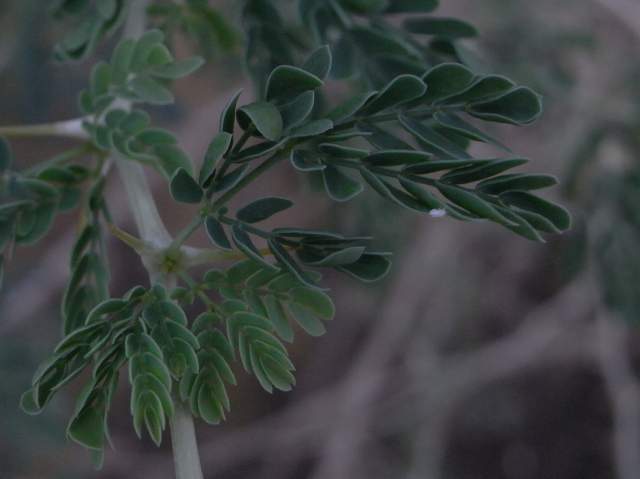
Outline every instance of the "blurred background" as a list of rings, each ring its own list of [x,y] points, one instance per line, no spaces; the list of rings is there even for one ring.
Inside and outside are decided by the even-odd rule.
[[[372,196],[345,204],[330,203],[321,193],[280,221],[310,227],[331,225],[347,234],[375,231],[378,244],[396,253],[393,271],[384,281],[371,287],[339,275],[326,276],[339,312],[327,335],[317,340],[300,335],[292,348],[298,383],[293,393],[267,395],[252,378],[244,376],[233,391],[230,420],[220,427],[197,426],[206,478],[325,479],[367,478],[446,479],[630,479],[640,477],[640,208],[640,3],[636,0],[447,0],[438,13],[457,16],[478,26],[482,36],[470,44],[488,71],[505,74],[544,93],[546,113],[536,125],[527,128],[497,127],[491,133],[505,140],[517,154],[532,158],[529,168],[559,176],[562,184],[551,193],[575,215],[572,232],[537,245],[490,224],[471,224],[406,214]],[[172,478],[173,470],[168,436],[160,450],[135,437],[128,409],[128,384],[120,388],[109,420],[115,451],[108,451],[103,470],[94,472],[87,453],[64,437],[78,384],[59,394],[40,417],[28,417],[17,406],[37,364],[52,350],[60,335],[59,301],[68,275],[68,253],[77,217],[64,214],[44,243],[19,250],[7,270],[0,302],[0,479]],[[51,60],[52,46],[65,26],[52,22],[39,0],[3,0],[0,4],[0,124],[48,122],[77,116],[76,95],[86,84],[91,63],[61,64]],[[208,68],[176,85],[177,106],[152,111],[157,122],[177,132],[183,146],[198,162],[216,128],[219,112],[238,85],[248,86],[240,46],[224,53],[214,48]],[[113,294],[121,294],[133,284],[146,284],[146,275],[136,256],[115,240],[109,240]],[[239,203],[254,195],[275,194],[296,198],[311,194],[314,188],[285,165],[257,183]],[[64,140],[11,141],[20,167],[26,167],[69,146]],[[164,218],[175,232],[194,211],[170,202],[165,182],[150,174]],[[120,186],[112,180],[107,193],[119,226],[134,232]],[[230,2],[220,2],[222,12],[232,20],[235,10]],[[194,243],[206,244],[203,234]]]

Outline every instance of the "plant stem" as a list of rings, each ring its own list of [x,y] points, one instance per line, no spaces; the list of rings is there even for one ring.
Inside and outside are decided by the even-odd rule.
[[[194,424],[192,415],[178,396],[174,392],[174,401],[175,409],[174,414],[170,420],[170,427],[174,461],[177,479],[203,479]]]
[[[163,243],[167,245],[171,242],[171,238],[159,214],[143,170],[141,166],[123,157],[118,157],[117,163],[129,200],[139,232],[141,239],[154,244]],[[193,418],[190,412],[174,391],[174,399],[175,411],[170,423],[176,479],[203,479]],[[130,3],[130,8],[123,35],[127,37],[138,37],[143,34],[146,24],[146,10],[151,0],[138,0]],[[175,279],[164,277],[156,270],[151,267],[148,271],[151,282],[164,282],[168,288]]]
[[[192,220],[190,224],[180,231],[171,244],[171,248],[176,249],[180,248],[185,241],[201,226],[204,220],[203,216],[199,213],[197,217]]]
[[[83,118],[79,118],[70,120],[44,124],[8,126],[4,126],[0,127],[0,136],[13,137],[57,136],[70,137],[80,139],[87,139],[88,135],[82,126]]]

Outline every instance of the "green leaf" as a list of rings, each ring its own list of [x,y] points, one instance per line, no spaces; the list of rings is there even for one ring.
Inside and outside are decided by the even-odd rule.
[[[147,58],[147,65],[154,67],[166,65],[173,62],[174,59],[173,56],[167,47],[163,44],[157,44],[159,45],[154,45],[152,49],[151,49]]]
[[[41,414],[42,410],[36,403],[34,397],[34,393],[33,389],[29,389],[22,394],[20,400],[20,407],[22,411],[29,415],[36,415]]]
[[[289,311],[298,324],[302,327],[307,334],[314,337],[320,337],[326,333],[326,329],[322,321],[315,316],[310,310],[296,303],[292,303],[288,305]]]
[[[294,334],[281,302],[273,295],[266,295],[263,299],[267,311],[268,317],[272,322],[277,334],[285,341],[292,342],[294,338]]]
[[[484,166],[488,164],[491,160],[485,160],[469,158],[468,159],[454,160],[436,160],[409,166],[402,169],[403,174],[414,175],[423,175],[446,170],[453,170],[467,167]]]
[[[389,6],[386,11],[386,13],[428,13],[436,9],[439,4],[439,0],[394,0],[389,2]]]
[[[316,77],[325,80],[331,70],[332,62],[332,56],[331,51],[328,45],[323,45],[316,49],[303,64],[302,68]]]
[[[456,104],[460,103],[464,104],[477,101],[484,101],[498,97],[515,87],[515,83],[509,79],[505,77],[497,75],[488,75],[476,79],[462,92],[453,96],[450,96],[443,100],[443,103],[452,104]]]
[[[204,185],[214,173],[216,166],[219,161],[229,150],[233,142],[233,135],[226,132],[221,132],[211,141],[206,152],[199,176],[199,181],[200,185]]]
[[[321,318],[327,320],[333,319],[335,312],[335,307],[330,297],[317,289],[305,288],[294,288],[288,292],[292,301],[308,309]]]
[[[147,75],[137,75],[130,83],[130,85],[135,94],[143,101],[155,105],[165,105],[173,103],[174,99],[173,95],[170,90],[165,87],[160,83]]]
[[[224,191],[236,185],[243,177],[245,171],[247,170],[248,164],[244,164],[234,169],[216,181],[212,187],[214,193]]]
[[[454,133],[456,133],[472,140],[492,144],[497,146],[506,151],[510,151],[507,147],[497,140],[486,134],[461,118],[453,114],[449,114],[438,112],[433,116],[440,126]]]
[[[515,174],[510,175],[506,175],[488,179],[479,183],[476,187],[479,190],[489,194],[499,194],[508,191],[522,190],[526,191],[546,188],[556,185],[558,182],[556,177],[549,175]]]
[[[443,207],[442,203],[431,194],[426,188],[415,182],[403,178],[400,181],[402,187],[426,209],[430,212],[437,210],[441,210]]]
[[[141,132],[136,136],[136,140],[137,140],[148,146],[165,145],[173,145],[177,144],[177,140],[173,134],[169,131],[161,128],[148,128]]]
[[[275,142],[281,137],[283,130],[283,122],[281,114],[273,104],[268,102],[257,102],[242,107],[238,112],[238,119],[245,130],[252,124],[253,124],[258,132],[267,139]]]
[[[238,352],[244,368],[255,375],[263,388],[270,393],[274,387],[285,391],[290,390],[295,381],[290,372],[295,369],[288,357],[286,350],[282,344],[272,332],[273,328],[271,323],[267,319],[252,313],[244,312],[236,312],[227,320],[227,331],[229,339]]]
[[[478,32],[474,27],[466,22],[451,18],[419,17],[421,18],[410,18],[404,21],[404,27],[411,33],[426,35],[431,35],[444,38],[451,39],[468,38],[477,36]]]
[[[20,229],[20,223],[18,226],[19,228],[15,237],[16,243],[26,245],[35,243],[44,237],[51,227],[55,218],[57,208],[57,204],[54,202],[46,202],[40,204],[33,214],[28,224],[28,228],[24,231]]]
[[[150,352],[160,358],[164,357],[162,351],[154,339],[146,333],[130,333],[125,340],[125,347],[126,357],[130,359],[136,354],[146,352]]]
[[[461,188],[438,183],[437,186],[439,190],[444,196],[455,204],[464,209],[479,217],[491,220],[501,224],[514,226],[515,224],[500,213],[490,204],[475,194]]]
[[[365,26],[355,26],[350,31],[350,36],[357,44],[360,49],[364,50],[365,54],[374,56],[385,55],[414,58],[421,58],[421,52],[409,43],[398,37],[389,33],[388,31],[372,28]]]
[[[332,121],[327,119],[319,119],[298,127],[292,130],[289,134],[289,138],[302,138],[309,137],[318,136],[332,129],[334,125]]]
[[[191,74],[198,70],[206,61],[202,58],[197,56],[157,66],[148,73],[156,77],[175,80],[182,78]]]
[[[388,187],[388,183],[366,168],[360,168],[359,172],[366,183],[375,191],[384,198],[396,201],[395,200]]]
[[[212,243],[223,249],[227,250],[231,250],[231,244],[226,234],[222,225],[218,220],[211,216],[208,216],[205,222],[205,226],[207,234]]]
[[[237,248],[241,250],[248,257],[256,261],[260,264],[273,270],[277,270],[277,268],[266,260],[251,240],[250,236],[246,232],[239,223],[235,223],[231,228],[233,241]]]
[[[364,138],[373,146],[382,150],[413,150],[414,148],[406,142],[398,138],[387,131],[383,130],[372,124],[366,123],[362,123],[357,125],[369,134]]]
[[[248,223],[256,223],[267,219],[275,214],[290,208],[293,204],[291,201],[285,198],[277,197],[268,197],[259,199],[240,209],[237,213],[237,218],[241,221]]]
[[[541,96],[529,88],[525,87],[517,87],[497,98],[483,102],[471,103],[467,108],[468,113],[478,118],[489,121],[493,121],[517,125],[525,125],[533,122],[542,114],[542,103]]]
[[[283,128],[286,130],[299,126],[310,116],[313,110],[315,102],[315,92],[311,91],[307,91],[295,98],[292,102],[285,104],[280,107],[280,111],[283,121]]]
[[[354,12],[362,14],[369,14],[373,13],[380,12],[388,7],[391,2],[388,0],[340,0],[340,3],[346,8]]]
[[[525,218],[514,211],[497,205],[499,212],[509,219],[515,225],[506,225],[507,228],[519,235],[532,241],[543,243],[545,243],[544,239],[541,235]]]
[[[93,393],[97,396],[97,404],[89,405],[85,407],[72,419],[67,430],[67,435],[72,439],[86,448],[99,450],[104,448],[105,437],[106,399],[101,391],[97,390]]]
[[[351,97],[343,103],[334,108],[332,111],[327,114],[327,117],[337,123],[345,120],[351,117],[363,109],[378,93],[376,91],[372,92],[361,93]]]
[[[155,408],[150,408],[148,407],[144,409],[144,421],[148,432],[150,437],[153,441],[156,446],[160,447],[162,440],[162,435],[163,425],[164,419],[161,412],[160,412]]]
[[[391,263],[386,254],[366,253],[356,263],[339,267],[337,269],[350,275],[364,282],[372,282],[377,281],[384,277],[390,271]]]
[[[282,65],[275,68],[268,78],[266,88],[266,100],[289,98],[293,98],[306,91],[317,89],[323,85],[323,81],[317,76],[303,69],[297,67],[286,65]]]
[[[304,284],[313,288],[317,288],[315,281],[311,278],[309,274],[302,269],[289,253],[285,247],[273,239],[268,239],[268,245],[270,250],[279,263],[288,271],[294,275],[298,280]]]
[[[462,148],[431,128],[411,118],[401,115],[399,118],[401,124],[406,130],[418,138],[436,154],[444,158],[459,159],[469,159],[470,155]]]
[[[348,247],[331,253],[319,259],[309,260],[305,260],[304,262],[309,265],[315,266],[332,267],[355,263],[362,255],[365,251],[366,248],[362,246],[354,246],[352,247]]]
[[[150,352],[136,353],[130,360],[129,365],[129,374],[130,382],[133,383],[136,377],[141,374],[152,374],[162,383],[168,388],[170,388],[172,380],[170,371],[162,359],[155,354]]]
[[[316,152],[298,149],[299,150],[292,150],[290,158],[291,163],[297,170],[305,172],[316,171],[320,171],[326,168],[326,165],[322,163],[322,156]]]
[[[92,70],[90,81],[90,91],[92,96],[97,98],[108,93],[109,87],[111,80],[111,69],[109,65],[103,62],[99,62]]]
[[[147,68],[147,59],[153,48],[164,41],[165,36],[160,30],[154,29],[146,32],[138,39],[135,45],[132,58],[130,64],[130,70],[134,72],[140,72]]]
[[[124,133],[132,136],[142,132],[146,128],[150,125],[150,118],[147,113],[139,110],[134,110],[130,112],[119,121],[118,128]]]
[[[400,75],[394,79],[364,107],[363,111],[368,114],[372,114],[407,103],[423,96],[427,90],[425,83],[418,77],[411,75]]]
[[[234,163],[246,163],[253,159],[261,157],[278,150],[284,145],[288,138],[282,138],[281,140],[276,142],[272,141],[267,141],[256,144],[242,150],[241,153],[234,157]]]
[[[242,90],[238,90],[233,96],[229,102],[225,107],[221,114],[219,127],[221,132],[225,132],[233,135],[234,131],[236,116],[236,110],[237,102],[241,94],[242,94]]]
[[[454,184],[464,184],[482,180],[489,178],[508,170],[527,163],[527,159],[515,158],[510,159],[504,159],[492,160],[486,163],[481,163],[478,165],[473,165],[460,168],[456,168],[443,175],[441,179]]]
[[[561,231],[568,230],[571,226],[571,217],[568,211],[562,207],[526,192],[512,191],[501,194],[500,198],[507,203],[527,211],[538,214],[547,219]]]
[[[198,203],[202,200],[203,192],[200,186],[186,170],[182,168],[179,168],[172,177],[170,187],[173,198],[177,201],[185,203]]]
[[[322,172],[325,189],[330,197],[334,200],[340,202],[348,201],[362,192],[363,188],[362,184],[348,176],[335,166],[328,165]]]
[[[322,143],[317,147],[322,152],[335,158],[344,159],[361,159],[366,157],[369,155],[369,151],[363,149],[348,147],[340,145],[327,143]]]
[[[171,179],[175,174],[178,169],[183,169],[189,173],[192,173],[192,166],[189,157],[178,147],[171,145],[159,145],[153,149],[154,152],[158,159],[159,165],[161,170],[168,179]]]
[[[114,50],[111,60],[111,68],[112,72],[111,77],[112,82],[116,85],[123,86],[126,82],[128,77],[136,43],[133,39],[125,39],[118,44]]]
[[[430,154],[425,152],[413,150],[387,150],[385,151],[375,152],[363,159],[363,162],[373,166],[390,166],[405,165],[425,162],[431,160],[433,156]]]
[[[436,66],[429,70],[422,78],[427,86],[427,93],[425,96],[424,101],[428,103],[433,103],[439,101],[444,101],[448,98],[461,93],[471,86],[475,77],[472,71],[463,65],[455,63],[445,63]]]

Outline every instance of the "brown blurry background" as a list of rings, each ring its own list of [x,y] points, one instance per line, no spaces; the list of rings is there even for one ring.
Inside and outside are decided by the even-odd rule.
[[[233,393],[230,421],[219,427],[197,426],[206,478],[325,479],[393,478],[414,479],[632,479],[640,477],[640,337],[636,326],[640,309],[639,220],[633,206],[640,193],[640,3],[636,0],[445,0],[440,11],[473,22],[482,35],[471,45],[490,71],[507,74],[545,94],[546,114],[535,126],[521,129],[499,127],[492,130],[519,154],[532,159],[529,169],[557,174],[564,184],[551,193],[573,211],[573,231],[539,246],[489,224],[467,224],[406,214],[368,194],[347,204],[333,204],[285,164],[255,184],[236,205],[255,195],[274,194],[306,199],[305,203],[272,223],[313,227],[331,226],[346,233],[375,233],[378,245],[395,252],[393,272],[378,285],[362,285],[347,277],[331,274],[326,279],[339,311],[326,336],[312,340],[300,334],[292,349],[299,384],[292,393],[267,395],[251,377],[243,376]],[[68,275],[68,253],[76,217],[66,213],[43,243],[19,250],[8,268],[0,301],[0,479],[171,478],[173,473],[168,435],[160,451],[134,435],[128,408],[128,385],[123,382],[111,412],[110,427],[116,451],[108,451],[103,471],[93,472],[87,453],[64,437],[78,383],[63,391],[38,418],[24,415],[17,406],[35,368],[59,340],[59,300]],[[76,95],[86,82],[91,62],[59,65],[51,60],[51,48],[61,29],[50,21],[42,0],[1,0],[0,11],[0,124],[45,122],[76,117]],[[156,121],[177,132],[183,146],[197,163],[217,126],[218,113],[234,90],[245,83],[239,53],[217,55],[201,73],[176,84],[177,106],[152,110]],[[112,292],[118,294],[147,279],[136,255],[111,238]],[[12,141],[19,167],[25,167],[69,146],[63,140]],[[175,232],[194,211],[170,202],[164,181],[150,173],[165,220]],[[116,176],[107,192],[119,226],[134,232]],[[234,2],[222,2],[232,19]],[[202,234],[193,243],[206,244]]]

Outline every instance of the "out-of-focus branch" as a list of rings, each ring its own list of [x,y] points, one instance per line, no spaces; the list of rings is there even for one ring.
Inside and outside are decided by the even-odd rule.
[[[597,362],[611,406],[613,427],[612,450],[619,479],[636,479],[640,470],[640,400],[640,385],[632,370],[629,346],[629,328],[621,319],[606,313],[601,313],[598,322]]]
[[[640,4],[633,0],[592,0],[597,4],[611,13],[621,23],[626,26],[629,31],[639,38],[640,38]]]
[[[359,410],[341,409],[339,418],[336,409],[352,386],[346,380],[336,386],[316,392],[307,399],[294,403],[283,411],[260,420],[245,428],[222,432],[209,443],[202,445],[204,466],[214,474],[269,457],[276,458],[279,451],[287,450],[287,460],[316,456],[319,451],[332,452],[328,442],[336,437],[349,439],[339,443],[348,447],[346,453],[357,451],[367,442],[380,436],[409,430],[418,426],[429,428],[422,440],[435,439],[434,446],[446,440],[448,426],[455,412],[471,394],[494,383],[532,369],[560,364],[588,363],[594,359],[599,331],[589,319],[595,305],[584,301],[590,290],[589,278],[584,278],[566,287],[553,298],[528,314],[520,327],[510,334],[472,351],[441,357],[438,368],[431,369],[438,375],[418,378],[382,402],[379,394],[364,395],[354,404]],[[397,367],[385,363],[378,368],[362,371],[358,385],[382,387],[388,384],[390,378],[404,374]],[[346,425],[361,428],[353,435],[340,435],[341,429],[336,428],[349,412],[357,418],[355,422],[349,418]],[[346,477],[347,470],[356,470],[354,465],[337,455],[336,477]],[[159,459],[142,476],[150,476],[168,466]],[[135,462],[137,456],[122,457],[122,462],[111,467],[122,467],[124,471]],[[441,455],[432,455],[431,472],[439,472]],[[420,403],[423,407],[418,415],[411,415],[407,405]],[[425,318],[414,312],[412,320]],[[422,474],[414,477],[438,478]]]

